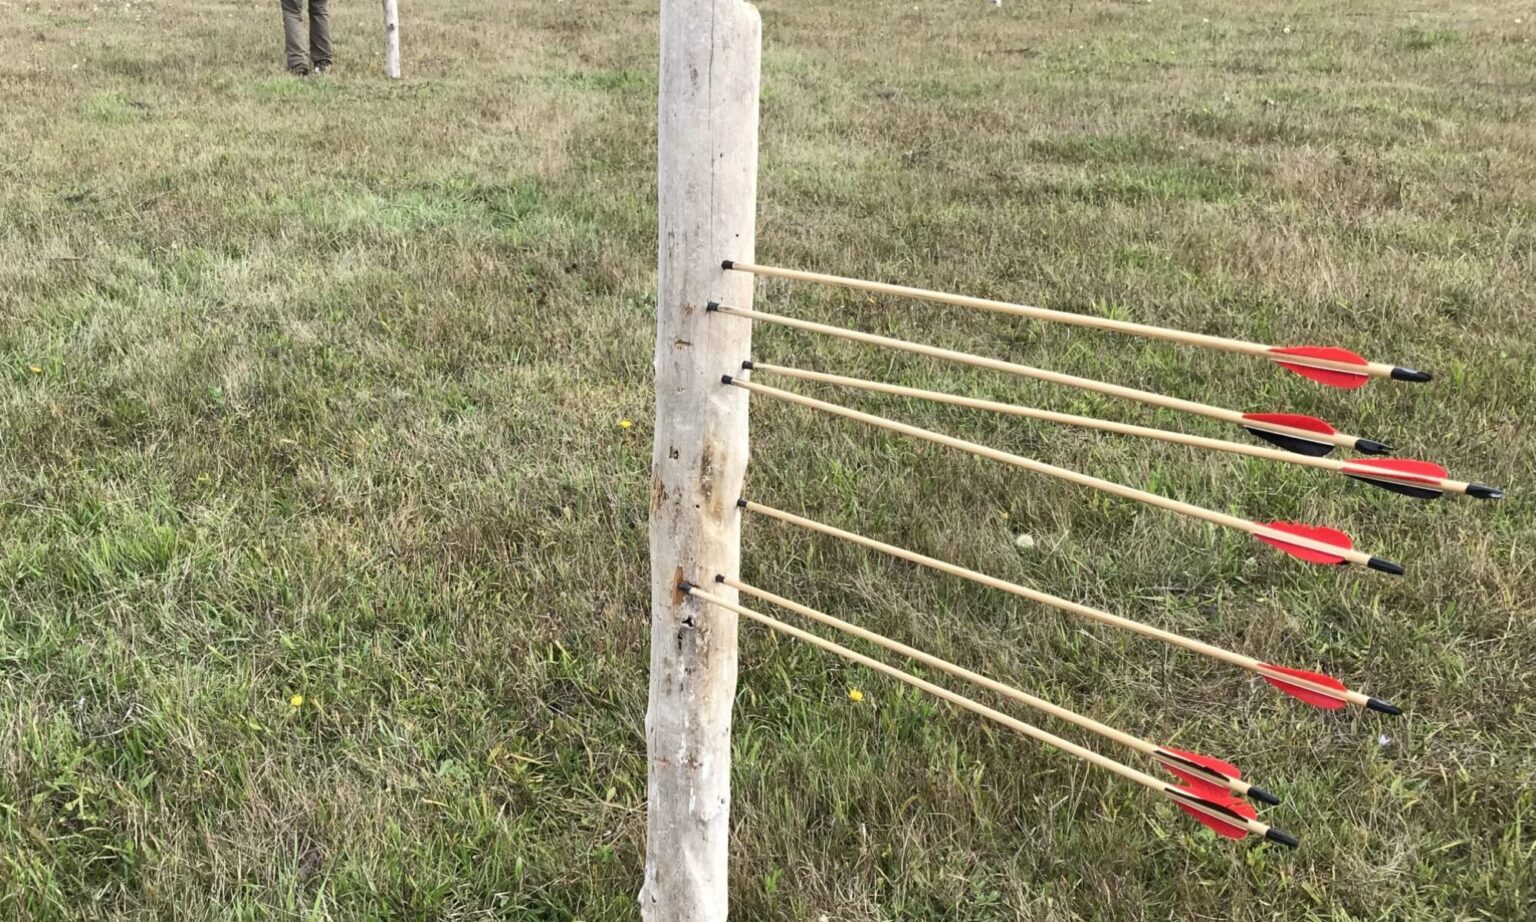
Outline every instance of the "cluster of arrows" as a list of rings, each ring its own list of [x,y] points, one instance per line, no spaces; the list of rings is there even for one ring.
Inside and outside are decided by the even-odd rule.
[[[1452,479],[1441,466],[1425,461],[1383,458],[1341,460],[1325,457],[1339,446],[1375,456],[1391,451],[1381,442],[1340,432],[1320,418],[1288,413],[1245,413],[1009,362],[780,315],[711,302],[707,309],[718,315],[768,323],[1050,382],[1229,422],[1278,447],[1270,448],[748,360],[721,377],[722,384],[967,452],[1029,471],[1242,531],[1288,555],[1314,564],[1357,565],[1400,576],[1405,571],[1395,562],[1356,550],[1349,536],[1335,529],[1292,522],[1256,522],[764,384],[750,378],[767,376],[887,394],[1323,469],[1414,498],[1433,499],[1447,492],[1498,500],[1503,491],[1483,484]],[[886,637],[727,576],[718,575],[718,584],[1100,735],[1159,764],[1181,783],[1170,783],[1075,744],[962,695],[722,597],[706,587],[684,582],[680,591],[924,691],[1153,790],[1222,836],[1239,839],[1251,834],[1294,847],[1296,838],[1258,820],[1255,808],[1240,797],[1276,805],[1275,795],[1249,782],[1229,762],[1142,739]],[[1086,315],[810,272],[725,261],[724,270],[937,302],[1259,356],[1316,382],[1339,388],[1359,388],[1375,377],[1414,382],[1430,381],[1426,372],[1375,362],[1338,347],[1277,347]],[[1349,688],[1329,675],[1270,663],[741,498],[739,509],[876,551],[1112,627],[1132,632],[1250,671],[1284,693],[1321,709],[1363,707],[1390,715],[1402,713],[1392,704]]]

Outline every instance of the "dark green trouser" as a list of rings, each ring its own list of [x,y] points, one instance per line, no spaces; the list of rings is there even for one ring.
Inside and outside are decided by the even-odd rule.
[[[281,0],[284,23],[285,47],[287,66],[290,70],[307,69],[312,65],[316,67],[329,66],[332,62],[332,57],[327,0],[307,0],[310,20],[306,54],[305,33],[303,23],[303,0]]]

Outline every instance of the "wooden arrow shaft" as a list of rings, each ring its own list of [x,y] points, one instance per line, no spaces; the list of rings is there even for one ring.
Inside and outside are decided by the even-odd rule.
[[[875,645],[926,666],[945,673],[1098,734],[1150,757],[1155,757],[1159,749],[1157,745],[968,669],[825,613],[738,580],[726,577],[720,582],[740,592]],[[1231,778],[1229,788],[1239,794],[1245,794],[1250,785]]]
[[[736,590],[892,652],[1078,726],[1109,739],[1159,762],[1185,772],[1194,772],[1238,795],[1246,796],[1252,785],[1242,779],[1223,775],[1197,764],[1193,766],[1174,759],[1170,754],[1157,745],[968,669],[825,613],[735,579],[724,577],[718,581]]]
[[[835,538],[931,569],[955,576],[1096,622],[1151,638],[1261,675],[1300,686],[1334,698],[1342,696],[1363,707],[1369,699],[1366,695],[1351,691],[1345,693],[1301,679],[1291,678],[1257,659],[1072,601],[870,538],[750,500],[742,500],[740,504],[745,511],[759,513],[791,525]]]
[[[1430,486],[1450,492],[1466,493],[1471,483],[1455,479],[1395,474],[1391,470],[1325,457],[1313,457],[1276,449],[1130,424],[911,387],[754,361],[750,367],[754,374],[769,374],[1020,417],[1166,442],[1196,448],[1242,455],[1334,472],[1391,481],[1412,486]]]
[[[838,405],[737,378],[730,383],[755,393],[862,422],[880,428],[939,444],[1040,474],[1254,535],[1328,554],[1362,566],[1369,566],[1371,555],[1284,532],[1255,522],[1091,476],[986,446]]]
[[[1046,744],[1118,775],[1177,801],[1188,802],[1172,793],[1178,790],[1175,786],[980,703],[974,700],[919,678],[892,666],[695,587],[688,592],[691,597],[705,601],[776,631],[889,677],[993,721],[1022,735]],[[1264,836],[1271,827],[1256,820],[1246,820],[1248,830],[1257,835]],[[1237,825],[1245,825],[1222,814],[1221,821]]]
[[[1390,377],[1393,365],[1372,362],[1363,365],[1306,356],[1291,356],[1272,352],[1274,347],[1236,339],[1188,332],[1151,325],[1043,308],[1039,307],[853,278],[732,261],[729,268],[762,276],[830,285],[883,294],[998,312],[1032,319],[1061,323],[1208,348],[1269,358],[1275,361],[1380,377]]]
[[[1097,622],[1133,632],[1243,668],[1258,671],[1263,665],[1259,660],[1075,602],[879,541],[752,501],[745,501],[744,508],[808,530],[830,536],[935,570],[956,576]]]
[[[1271,448],[1076,415],[910,387],[753,361],[752,368],[754,375],[764,373],[980,410],[1173,443],[1198,448],[1238,454],[1337,472],[1344,470],[1345,462],[1325,457],[1312,457]]]
[[[1127,387],[971,354],[760,311],[721,306],[717,308],[721,313],[926,356],[1062,385],[1219,420],[1241,426],[1253,425],[1240,412]],[[1340,433],[1329,434],[1266,423],[1263,427],[1268,430],[1312,441],[1350,447],[1360,440],[1356,436]]]

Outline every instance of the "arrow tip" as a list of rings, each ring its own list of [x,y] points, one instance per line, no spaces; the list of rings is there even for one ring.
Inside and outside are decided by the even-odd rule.
[[[1271,792],[1264,788],[1254,785],[1249,788],[1247,792],[1247,796],[1257,801],[1271,805],[1280,805],[1280,799]]]
[[[1293,849],[1299,847],[1299,840],[1294,836],[1287,832],[1276,827],[1269,827],[1264,835],[1267,840],[1277,842]]]
[[[1396,716],[1403,714],[1402,709],[1388,702],[1371,696],[1367,702],[1367,708],[1389,715]]]
[[[1499,500],[1505,498],[1505,492],[1499,488],[1479,483],[1469,483],[1467,490],[1467,494],[1476,498],[1491,500]]]
[[[1391,379],[1419,383],[1429,382],[1434,378],[1431,373],[1403,367],[1394,367],[1391,372]]]
[[[1369,439],[1360,438],[1355,441],[1355,449],[1363,454],[1380,455],[1389,454],[1394,451],[1391,447],[1381,442]]]
[[[730,260],[723,260],[720,267],[724,270],[732,270],[734,267],[734,261]],[[1394,369],[1394,376],[1396,376],[1396,372],[1403,369]]]
[[[1368,566],[1372,569],[1394,575],[1405,575],[1405,570],[1400,564],[1377,557],[1373,556],[1368,560]]]

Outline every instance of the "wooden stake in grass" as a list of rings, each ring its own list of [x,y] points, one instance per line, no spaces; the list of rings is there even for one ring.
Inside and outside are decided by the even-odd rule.
[[[1151,439],[1192,447],[1243,455],[1339,473],[1394,492],[1422,499],[1436,499],[1448,491],[1484,499],[1503,499],[1504,491],[1487,485],[1450,479],[1443,467],[1429,462],[1406,459],[1364,459],[1349,461],[1303,455],[1268,448],[1140,426],[909,387],[759,362],[744,362],[742,367],[755,375],[768,374],[917,399],[1031,419]]]
[[[655,381],[656,407],[650,509],[652,605],[649,701],[646,722],[648,772],[646,858],[640,908],[644,920],[723,922],[728,915],[727,866],[730,808],[730,728],[737,669],[736,620],[730,613],[690,603],[677,586],[685,579],[738,572],[740,517],[735,511],[748,457],[748,400],[718,387],[719,370],[734,364],[750,343],[750,326],[708,323],[705,308],[709,298],[726,288],[734,299],[752,297],[751,277],[724,274],[715,255],[725,249],[754,249],[762,23],[756,10],[742,0],[663,0],[661,7],[658,138],[658,276]]]
[[[1263,357],[1312,380],[1331,386],[1349,389],[1362,387],[1372,376],[1417,382],[1431,381],[1429,373],[1390,364],[1369,361],[1351,351],[1331,346],[1306,346],[1278,347],[1150,325],[866,280],[725,260],[724,268],[763,276],[831,285],[871,292],[973,308],[1174,342],[1182,344]]]
[[[1312,456],[1326,455],[1336,446],[1350,447],[1367,454],[1384,454],[1392,450],[1383,443],[1337,432],[1330,424],[1316,417],[1284,413],[1243,413],[1200,403],[1019,364],[754,310],[745,310],[713,303],[712,310],[725,314],[894,349],[1049,382],[1215,419],[1240,426],[1254,435],[1290,451]]]
[[[1403,568],[1396,563],[1354,550],[1350,537],[1337,529],[1291,522],[1259,523],[1105,480],[986,446],[823,401],[725,375],[722,382],[768,397],[818,410],[963,451],[1030,471],[1244,532],[1288,555],[1311,563],[1329,565],[1353,564],[1396,575],[1403,575]]]
[[[400,79],[401,71],[398,0],[383,0],[383,6],[385,26],[385,74],[390,79]]]
[[[1182,810],[1224,837],[1240,839],[1252,834],[1295,848],[1299,841],[1287,832],[1259,821],[1252,806],[1218,789],[1182,788],[1151,776],[951,691],[911,675],[899,669],[705,591],[685,581],[678,588],[690,596],[735,613],[791,637],[875,671],[991,720],[1016,732],[1107,770],[1169,798]]]
[[[1129,619],[850,532],[743,498],[737,504],[744,511],[759,513],[806,530],[826,535],[1023,598],[1086,619],[1142,635],[1255,673],[1283,692],[1320,708],[1332,710],[1351,704],[1393,715],[1401,714],[1401,710],[1388,702],[1348,689],[1340,680],[1324,674],[1275,665]]]
[[[1242,780],[1240,771],[1232,764],[1204,755],[1155,744],[1119,730],[937,657],[780,596],[727,577],[717,577],[718,583],[847,634],[859,638],[926,666],[946,673],[1100,735],[1156,761],[1195,790],[1220,796],[1235,794],[1270,804],[1278,804],[1279,800],[1269,791]]]

